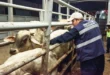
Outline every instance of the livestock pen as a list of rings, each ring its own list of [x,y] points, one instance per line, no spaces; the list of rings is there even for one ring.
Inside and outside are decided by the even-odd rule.
[[[27,29],[33,29],[37,28],[46,27],[47,29],[45,35],[45,40],[46,46],[44,48],[47,50],[42,53],[42,54],[31,57],[27,60],[24,59],[24,60],[14,62],[9,65],[6,65],[1,68],[0,66],[0,75],[4,75],[8,74],[17,69],[34,60],[43,55],[43,59],[44,59],[42,63],[42,69],[41,74],[45,75],[49,75],[50,72],[58,66],[61,61],[65,58],[72,52],[74,51],[72,49],[67,52],[67,53],[62,56],[54,66],[52,69],[47,70],[48,56],[49,50],[51,50],[56,47],[49,48],[49,41],[51,26],[60,26],[69,25],[72,23],[68,22],[52,22],[52,14],[55,14],[59,16],[58,20],[60,20],[64,18],[61,16],[66,16],[68,19],[70,15],[70,9],[74,11],[78,11],[82,13],[84,15],[84,19],[94,19],[94,17],[83,11],[68,4],[61,0],[43,0],[43,7],[42,9],[29,7],[25,6],[17,5],[12,3],[12,0],[8,0],[9,2],[10,3],[4,2],[0,2],[0,6],[3,6],[8,7],[8,21],[10,22],[0,22],[0,31],[11,31],[9,35],[15,35],[16,33],[12,32],[15,30],[20,31],[18,30]],[[33,22],[13,22],[13,8],[21,9],[26,10],[34,11],[39,12],[40,23],[39,21],[39,23]],[[74,61],[76,56],[77,55],[73,54],[72,53],[71,58],[72,56],[71,61],[69,61],[65,68],[64,68],[60,74],[63,75],[66,70],[69,66],[70,65],[73,63],[73,59]],[[53,12],[52,10],[53,6],[53,2],[57,3],[58,5],[59,3],[59,11],[57,12]],[[67,14],[65,14],[61,13],[61,10],[62,6],[68,7],[67,8]],[[0,45],[1,46],[3,46],[7,44],[11,44],[14,42],[2,42]],[[59,45],[58,43],[57,45]]]

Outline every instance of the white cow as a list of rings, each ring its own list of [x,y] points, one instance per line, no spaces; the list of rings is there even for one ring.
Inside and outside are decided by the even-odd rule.
[[[41,57],[37,58],[37,59],[33,61],[28,64],[27,64],[24,66],[16,70],[9,74],[10,75],[40,75],[41,68],[42,58],[43,57]],[[23,52],[19,53],[8,58],[8,60],[6,60],[4,64],[0,65],[0,71],[1,69],[2,68],[7,65],[9,65],[17,61],[20,62],[24,61],[25,59],[29,59],[30,57],[35,56],[38,54],[40,54],[44,53],[44,50],[40,48],[35,48],[37,49],[30,50]],[[49,52],[48,68],[49,69],[50,69],[54,66],[57,61],[55,57],[53,56],[52,52]],[[53,75],[57,75],[56,72],[57,74],[57,69],[56,69],[50,74]]]
[[[36,29],[25,30],[21,30],[15,35],[17,36],[9,36],[4,39],[4,41],[16,42],[15,43],[15,44],[17,48],[11,48],[10,52],[12,55],[17,53],[20,52],[26,51],[31,49],[38,48],[42,47],[41,43],[42,45],[44,38],[44,32],[39,28]],[[38,37],[35,37],[36,36]]]
[[[19,52],[21,52],[36,48],[41,48],[42,47],[42,43],[43,41],[41,40],[44,40],[44,34],[42,30],[40,28],[39,30],[35,30],[34,29],[33,34],[32,36],[30,32],[31,32],[33,31],[23,30],[19,31],[14,39],[14,36],[13,39],[12,37],[13,41],[15,41],[17,49],[13,49],[12,47],[12,51],[17,51],[14,53]],[[57,47],[52,50],[53,53],[54,51],[54,55],[55,54],[57,59],[59,59],[63,54],[67,52],[69,48],[70,42],[66,43],[63,43],[61,44]],[[68,30],[64,29],[66,30],[62,29],[58,29],[60,30],[53,31],[50,35],[50,39],[52,39],[58,36],[61,36],[59,35],[66,33],[64,32],[68,32]],[[8,41],[6,40],[11,38],[6,38],[5,41]],[[50,47],[52,46],[54,45],[50,45]],[[43,33],[40,33],[41,32]]]
[[[57,47],[52,50],[52,51],[56,56],[57,60],[58,59],[68,51],[70,46],[70,42],[66,43],[62,43]],[[58,30],[57,30],[51,33],[50,35],[50,39],[54,39],[54,38],[59,36],[69,31],[65,29],[60,29]],[[52,46],[54,45],[50,45],[50,47]]]
[[[16,37],[11,38],[9,37],[4,40],[6,41],[10,41],[9,39],[11,39],[11,41],[12,41],[15,42],[17,49],[15,49],[13,50],[18,52],[16,53],[23,52],[24,54],[24,51],[31,50],[33,49],[42,47],[42,44],[44,40],[44,31],[43,33],[42,29],[41,29],[37,28],[39,29],[24,30],[19,31],[16,36]],[[54,56],[55,60],[58,60],[63,54],[67,52],[69,48],[70,42],[66,43],[63,43],[61,44],[57,47],[52,50],[52,56]],[[58,36],[60,36],[60,35],[65,33],[69,31],[68,30],[58,29],[60,30],[53,31],[50,35],[50,39],[52,39]],[[22,73],[20,69],[18,70]],[[11,59],[12,59],[12,57],[8,58]],[[50,45],[50,47],[52,46],[54,45]],[[24,59],[26,57],[25,55]],[[48,64],[51,65],[51,64],[52,63]],[[26,72],[27,74],[29,73],[27,72]],[[38,67],[40,66],[35,66]],[[28,56],[28,53],[27,54]],[[40,63],[41,65],[41,62]]]

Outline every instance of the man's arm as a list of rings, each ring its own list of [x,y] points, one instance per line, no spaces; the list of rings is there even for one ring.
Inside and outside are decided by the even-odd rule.
[[[72,40],[79,36],[79,33],[77,29],[73,28],[68,32],[64,33],[64,34],[57,37],[51,40],[50,39],[50,43],[51,45],[57,43],[64,43]]]

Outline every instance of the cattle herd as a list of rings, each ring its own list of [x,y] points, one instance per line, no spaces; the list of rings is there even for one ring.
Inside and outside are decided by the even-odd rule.
[[[27,59],[31,56],[38,55],[36,54],[43,53],[45,50],[46,52],[46,50],[42,48],[43,43],[45,39],[44,37],[45,35],[45,31],[41,28],[36,28],[38,29],[21,30],[15,35],[17,36],[11,37],[13,38],[8,37],[3,40],[6,41],[12,41],[15,45],[15,47],[11,48],[10,51],[10,55],[11,55],[0,67],[1,68],[6,65],[9,64],[10,64],[15,61],[26,59]],[[42,66],[41,67],[42,63],[42,57],[40,57],[22,67],[16,70],[9,74],[7,75],[40,75],[40,73]],[[48,69],[50,69],[55,65],[53,64],[57,63],[58,59],[64,55],[66,53],[67,53],[70,47],[71,42],[67,42],[69,43],[62,43],[58,46],[52,49],[49,53],[48,58],[49,58],[48,63]],[[69,31],[66,29],[59,29],[57,30],[56,30],[52,32],[51,31],[50,38],[51,39],[52,39],[65,33]],[[58,68],[57,68],[55,69],[53,70],[55,71],[52,71],[51,75],[57,75]],[[54,45],[50,45],[49,47],[53,46]]]

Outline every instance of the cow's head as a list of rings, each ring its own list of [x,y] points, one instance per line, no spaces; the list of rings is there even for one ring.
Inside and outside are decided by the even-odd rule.
[[[39,41],[34,38],[35,37],[33,32],[32,34],[29,30],[28,30],[23,30],[19,31],[16,35],[17,36],[9,36],[4,39],[4,41],[11,42],[15,42],[15,44],[16,48],[11,48],[10,51],[11,56],[12,55],[17,53],[20,52],[26,51],[30,49],[38,48],[42,47],[42,45]],[[36,37],[37,37],[37,36],[36,35]]]

